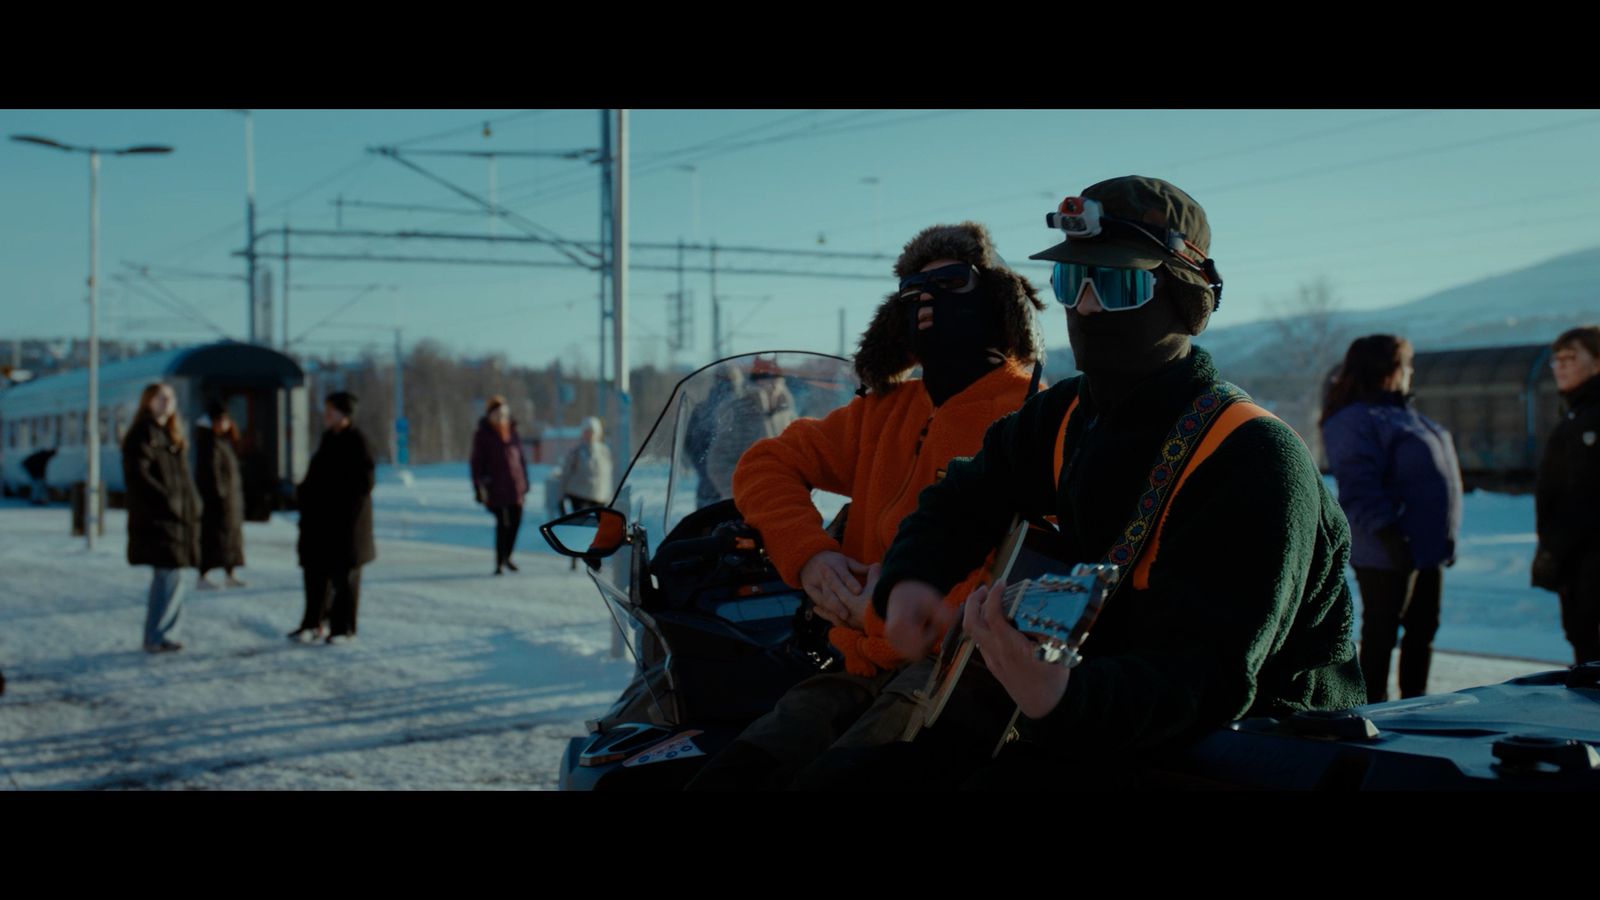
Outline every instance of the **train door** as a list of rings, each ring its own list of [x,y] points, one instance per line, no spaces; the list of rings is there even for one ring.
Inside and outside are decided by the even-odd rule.
[[[245,502],[244,517],[250,521],[266,521],[275,505],[277,483],[273,476],[277,442],[275,406],[275,391],[269,388],[225,388],[222,401],[236,425],[239,436],[236,447]]]
[[[283,444],[286,454],[281,467],[282,476],[290,487],[289,495],[292,499],[292,486],[303,480],[309,464],[311,435],[315,433],[308,426],[309,421],[308,392],[304,385],[290,388],[282,392],[287,401],[286,408],[282,413],[284,440]]]

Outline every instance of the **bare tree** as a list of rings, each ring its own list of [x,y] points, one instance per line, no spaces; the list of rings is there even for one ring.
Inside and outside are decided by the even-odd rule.
[[[1268,306],[1277,314],[1271,324],[1276,339],[1273,351],[1279,371],[1286,375],[1304,375],[1316,380],[1319,386],[1328,369],[1342,358],[1347,342],[1346,330],[1339,322],[1340,305],[1325,275],[1300,285],[1294,298],[1286,303]]]
[[[1299,433],[1321,461],[1318,421],[1322,400],[1330,371],[1343,357],[1349,338],[1349,329],[1343,323],[1341,304],[1326,276],[1320,276],[1300,285],[1293,297],[1283,302],[1268,304],[1275,317],[1268,322],[1269,343],[1258,352],[1258,370],[1272,374],[1245,385],[1257,400],[1270,406],[1275,413]]]

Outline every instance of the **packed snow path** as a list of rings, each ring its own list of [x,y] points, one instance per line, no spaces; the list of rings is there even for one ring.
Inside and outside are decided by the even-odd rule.
[[[152,656],[139,649],[149,569],[125,564],[125,514],[108,511],[105,538],[93,555],[68,534],[68,510],[0,501],[0,668],[8,682],[0,707],[0,789],[192,788],[223,789],[458,789],[554,787],[564,744],[617,696],[631,672],[631,661],[610,659],[610,621],[588,577],[545,550],[535,528],[543,516],[542,471],[535,471],[517,558],[521,573],[492,577],[492,519],[472,503],[464,465],[421,468],[406,480],[382,471],[374,502],[379,559],[363,571],[359,640],[350,646],[296,645],[284,640],[303,610],[293,514],[246,525],[247,588],[198,592],[186,594],[182,652]],[[1439,646],[1470,653],[1436,653],[1429,690],[1440,693],[1558,667],[1567,655],[1554,596],[1526,588],[1526,561],[1532,550],[1530,499],[1475,494],[1468,498],[1462,562],[1447,572]],[[1471,652],[1523,656],[1547,662],[1486,658]]]
[[[246,526],[246,588],[208,591],[188,590],[179,653],[148,655],[139,647],[149,569],[125,564],[125,513],[108,511],[105,538],[93,555],[67,533],[67,511],[59,506],[38,510],[10,500],[0,507],[0,668],[9,682],[0,701],[0,786],[23,789],[180,788],[406,789],[552,788],[565,742],[614,700],[631,672],[631,662],[610,659],[609,619],[589,578],[542,548],[536,529],[541,506],[532,501],[519,545],[519,573],[493,577],[492,519],[472,505],[465,472],[458,481],[380,484],[376,499],[379,560],[363,570],[359,640],[350,646],[298,645],[285,640],[304,609],[292,516]],[[399,539],[401,529],[422,537],[476,537],[476,547]],[[437,502],[436,494],[468,498],[452,507]]]

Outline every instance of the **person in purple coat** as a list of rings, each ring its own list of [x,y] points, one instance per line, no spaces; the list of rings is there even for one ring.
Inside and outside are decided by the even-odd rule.
[[[1412,345],[1397,335],[1373,335],[1354,340],[1325,397],[1320,428],[1329,465],[1338,486],[1338,498],[1353,531],[1351,561],[1360,588],[1362,615],[1360,660],[1370,703],[1386,700],[1390,658],[1402,627],[1398,679],[1402,699],[1426,694],[1432,642],[1439,623],[1443,567],[1453,565],[1462,513],[1462,485],[1459,462],[1450,433],[1411,407]]]
[[[522,444],[504,397],[496,395],[489,399],[486,412],[474,435],[470,460],[471,474],[477,498],[496,518],[496,575],[501,575],[506,568],[515,573],[518,569],[511,559],[522,517],[524,498],[528,490],[527,463]]]

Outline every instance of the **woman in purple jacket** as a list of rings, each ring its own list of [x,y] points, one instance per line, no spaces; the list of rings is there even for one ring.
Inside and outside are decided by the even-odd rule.
[[[1459,464],[1450,432],[1413,409],[1409,395],[1414,350],[1405,338],[1393,335],[1373,335],[1354,340],[1325,398],[1321,421],[1324,447],[1352,533],[1352,563],[1360,589],[1363,615],[1360,656],[1369,702],[1383,702],[1387,697],[1390,657],[1403,626],[1398,678],[1402,699],[1426,694],[1432,639],[1438,627],[1443,568],[1455,562],[1455,541],[1461,520],[1462,488]]]
[[[523,502],[529,486],[522,443],[503,396],[496,395],[489,398],[486,413],[475,433],[470,461],[472,478],[478,501],[486,506],[496,519],[496,575],[501,575],[504,569],[519,571],[511,559],[522,517]]]

